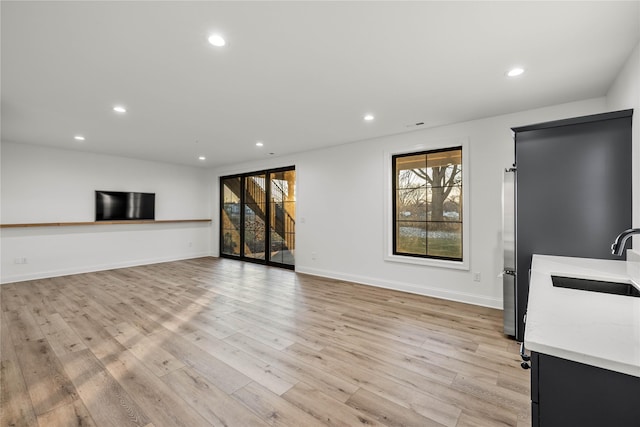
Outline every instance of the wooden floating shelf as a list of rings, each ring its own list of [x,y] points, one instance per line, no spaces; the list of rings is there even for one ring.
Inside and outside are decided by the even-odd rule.
[[[85,226],[104,225],[127,224],[158,224],[177,223],[200,222],[211,222],[211,219],[184,219],[182,220],[131,220],[109,221],[79,222],[63,222],[41,223],[4,224],[0,224],[0,228],[15,228],[38,227],[47,227],[70,226]]]

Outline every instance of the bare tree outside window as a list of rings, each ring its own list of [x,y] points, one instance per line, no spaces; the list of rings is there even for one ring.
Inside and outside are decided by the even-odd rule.
[[[393,156],[394,179],[394,254],[458,260],[462,260],[462,147],[448,149],[406,154]]]

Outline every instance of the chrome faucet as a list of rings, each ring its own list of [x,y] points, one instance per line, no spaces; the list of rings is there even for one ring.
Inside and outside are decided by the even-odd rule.
[[[626,241],[634,234],[640,234],[640,228],[636,228],[634,229],[628,229],[619,234],[616,238],[614,242],[611,246],[611,251],[613,255],[622,256]]]

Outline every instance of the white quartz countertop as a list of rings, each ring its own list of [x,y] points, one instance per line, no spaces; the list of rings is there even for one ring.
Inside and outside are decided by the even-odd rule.
[[[620,282],[634,283],[628,273],[627,262],[621,261],[537,255],[533,255],[531,277],[525,331],[525,347],[530,350],[635,376],[640,377],[640,298],[556,287],[552,283],[551,276],[554,275]]]

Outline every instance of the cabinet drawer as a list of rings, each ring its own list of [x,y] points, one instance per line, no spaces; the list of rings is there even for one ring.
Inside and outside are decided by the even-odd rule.
[[[537,375],[537,402],[532,402],[532,410],[536,404],[539,419],[545,427],[566,427],[570,426],[591,427],[613,426],[618,427],[638,427],[640,418],[640,378],[544,354],[539,354],[535,364]],[[532,377],[532,393],[534,382]]]

